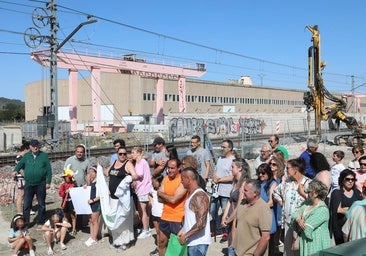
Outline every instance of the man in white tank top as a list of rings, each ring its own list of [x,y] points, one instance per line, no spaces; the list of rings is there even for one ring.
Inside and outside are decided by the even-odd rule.
[[[198,182],[199,178],[199,174],[194,168],[189,167],[182,170],[181,174],[183,187],[187,189],[188,193],[188,197],[185,203],[185,209],[184,224],[183,228],[179,231],[178,236],[179,242],[183,244],[187,243],[189,256],[205,256],[207,252],[209,244],[211,243],[210,227],[209,222],[209,197],[205,191],[200,187]]]

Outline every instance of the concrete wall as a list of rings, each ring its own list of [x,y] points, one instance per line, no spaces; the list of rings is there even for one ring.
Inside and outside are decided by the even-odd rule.
[[[187,102],[186,114],[199,115],[223,113],[229,109],[239,115],[253,115],[263,113],[267,113],[271,115],[288,113],[293,114],[304,112],[303,96],[306,86],[300,90],[293,90],[276,88],[241,85],[237,83],[225,83],[187,79],[186,85],[187,91],[186,96],[195,99]],[[123,120],[123,116],[136,115],[149,115],[156,116],[156,80],[125,74],[113,74],[101,73],[101,105],[113,105],[113,117],[116,125],[126,125]],[[26,121],[36,120],[37,116],[42,114],[43,105],[49,105],[49,86],[42,81],[26,84],[25,108],[26,108]],[[78,124],[93,121],[91,90],[90,78],[79,79],[77,115]],[[178,114],[178,81],[164,80],[164,116]],[[59,79],[58,88],[58,101],[60,107],[69,107],[69,100],[68,81]],[[361,113],[366,112],[366,98],[361,100]],[[144,98],[148,93],[150,100]],[[218,99],[213,103],[212,98]]]

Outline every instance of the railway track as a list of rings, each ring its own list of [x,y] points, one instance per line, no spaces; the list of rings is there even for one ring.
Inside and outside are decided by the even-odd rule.
[[[267,133],[266,135],[260,134],[254,135],[247,135],[243,137],[240,136],[220,138],[211,139],[211,143],[213,147],[219,146],[223,139],[231,139],[234,143],[234,147],[239,148],[241,147],[241,142],[243,141],[248,144],[253,143],[260,141],[266,140],[269,136]],[[88,153],[91,157],[108,156],[114,153],[114,147],[107,147],[105,148],[93,148],[88,150]],[[47,152],[49,156],[51,162],[60,160],[64,160],[68,157],[74,154],[74,150],[70,151],[54,152]],[[9,154],[0,156],[0,167],[10,166],[14,166],[15,162],[16,154]],[[307,134],[302,132],[300,133],[296,133],[285,135],[285,137],[290,137],[296,141],[300,141],[306,139]],[[190,146],[189,140],[185,141],[175,141],[174,144],[178,151],[186,149]],[[153,145],[148,146],[149,151],[153,151]],[[135,146],[128,146],[126,150],[130,150]],[[144,148],[144,145],[137,145],[140,146]],[[166,144],[172,144],[171,142]],[[282,138],[283,135],[279,136]],[[202,146],[204,143],[202,141]]]

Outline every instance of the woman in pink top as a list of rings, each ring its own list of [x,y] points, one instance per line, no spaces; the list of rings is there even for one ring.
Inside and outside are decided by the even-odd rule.
[[[142,222],[143,228],[142,232],[139,234],[138,238],[143,238],[150,237],[151,233],[149,230],[149,216],[147,208],[149,202],[149,198],[148,196],[151,191],[152,187],[151,178],[150,168],[148,163],[143,157],[143,151],[141,147],[134,147],[131,152],[132,159],[135,161],[135,168],[136,172],[140,179],[135,182],[135,191],[137,195],[138,199],[138,211]]]

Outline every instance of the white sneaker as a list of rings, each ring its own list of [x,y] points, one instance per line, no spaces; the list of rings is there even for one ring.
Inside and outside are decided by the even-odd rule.
[[[97,244],[97,241],[94,240],[90,238],[90,240],[88,239],[85,243],[85,245],[89,247]]]
[[[31,210],[30,213],[30,215],[35,215],[35,211]]]
[[[62,250],[66,250],[67,248],[67,247],[64,243],[60,243],[61,249]]]
[[[51,247],[49,247],[48,250],[47,254],[49,255],[53,255],[53,251]]]
[[[33,249],[29,250],[29,256],[35,256],[35,253]]]
[[[151,232],[149,231],[147,231],[143,230],[137,238],[139,239],[143,239],[151,236]]]
[[[92,243],[91,241],[90,246],[96,245],[98,242],[96,240],[92,240]]]
[[[90,245],[93,239],[90,237],[89,236],[88,240],[87,240],[83,243],[87,246],[91,246]]]
[[[92,239],[90,236],[85,242],[85,243],[88,242],[89,243]]]

